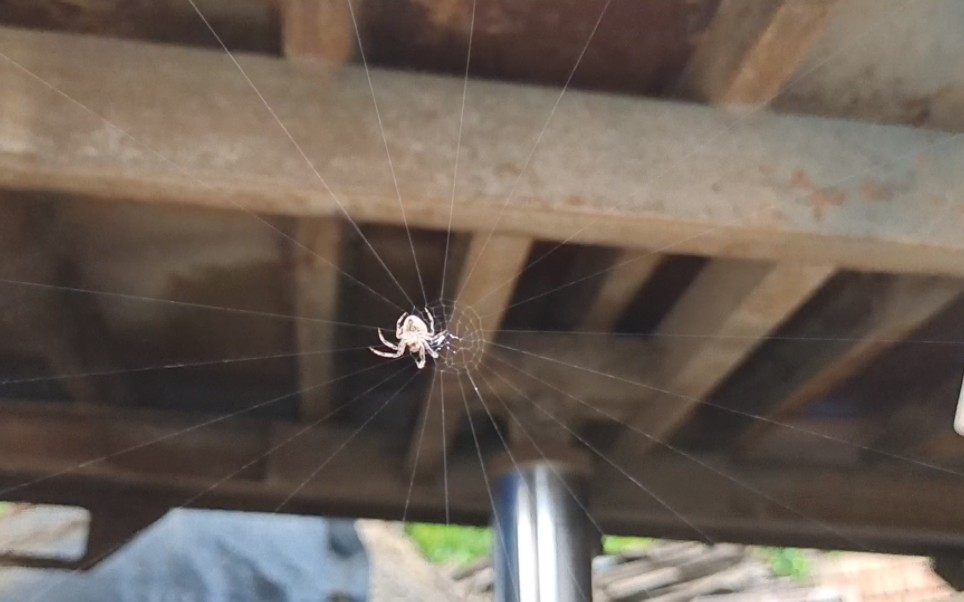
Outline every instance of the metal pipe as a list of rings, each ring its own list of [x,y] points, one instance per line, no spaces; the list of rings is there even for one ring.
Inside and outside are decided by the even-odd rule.
[[[495,602],[589,602],[591,598],[591,561],[593,547],[588,536],[586,516],[576,497],[581,494],[577,474],[564,464],[547,461],[538,461],[524,464],[498,478],[496,486],[495,507],[493,516],[495,583]]]

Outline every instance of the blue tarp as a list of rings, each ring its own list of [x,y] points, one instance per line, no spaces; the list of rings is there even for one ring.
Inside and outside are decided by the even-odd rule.
[[[90,572],[28,571],[2,594],[2,599],[20,602],[286,602],[362,601],[368,598],[369,561],[352,521],[310,517],[181,509],[171,512]]]

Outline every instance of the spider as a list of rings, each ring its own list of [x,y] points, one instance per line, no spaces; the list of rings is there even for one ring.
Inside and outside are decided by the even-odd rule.
[[[426,354],[435,359],[439,357],[438,352],[452,340],[457,338],[446,330],[436,333],[433,314],[426,308],[425,313],[428,319],[428,325],[420,316],[406,312],[401,315],[396,324],[396,333],[397,342],[393,343],[386,339],[381,329],[378,329],[379,338],[383,344],[392,351],[385,351],[372,347],[368,348],[376,355],[388,358],[398,358],[407,352],[412,354],[417,368],[422,369],[426,364]]]

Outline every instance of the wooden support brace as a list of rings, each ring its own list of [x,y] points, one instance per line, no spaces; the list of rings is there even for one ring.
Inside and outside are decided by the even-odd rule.
[[[281,8],[283,50],[288,59],[304,63],[317,63],[336,68],[347,64],[352,57],[355,47],[354,29],[347,0],[283,0]],[[335,266],[340,264],[341,224],[336,218],[303,218],[298,222],[294,255],[296,292],[295,299],[297,316],[324,320],[336,320],[340,286],[339,275]],[[331,388],[322,385],[334,379],[334,353],[326,353],[335,347],[335,331],[331,324],[303,320],[296,323],[298,343],[301,393],[300,400],[300,417],[307,421],[319,420],[330,412]]]
[[[637,412],[627,420],[631,426],[659,440],[668,440],[699,406],[699,402],[739,366],[775,328],[782,323],[827,280],[834,270],[830,267],[789,264],[770,265],[756,262],[715,260],[705,267],[659,326],[656,336],[664,353],[649,384],[672,393],[653,393],[641,400]],[[656,441],[644,438],[638,433],[627,428],[617,441],[615,452],[623,457],[639,455],[657,445]]]
[[[340,67],[350,62],[356,47],[356,37],[350,9],[358,10],[362,0],[353,0],[352,7],[348,5],[349,0],[282,0],[282,33],[283,49],[286,57],[300,61],[320,63],[330,67]]]
[[[335,377],[334,359],[335,329],[333,324],[314,320],[334,320],[337,315],[340,275],[336,268],[341,248],[342,228],[340,221],[324,218],[304,218],[298,222],[295,251],[296,294],[295,299],[297,315],[308,319],[296,321],[299,355],[300,384],[302,391],[300,398],[300,417],[307,422],[322,418],[331,411],[332,388],[324,385]]]
[[[684,71],[677,90],[680,94],[723,106],[767,104],[776,96],[785,82],[790,78],[825,25],[835,0],[723,0],[706,34]]]
[[[741,390],[754,391],[757,398],[764,394],[771,402],[762,410],[770,420],[782,420],[803,410],[806,406],[844,383],[955,300],[964,290],[961,282],[920,277],[903,277],[876,292],[870,307],[833,333],[835,340],[826,341],[817,352],[796,353],[786,344],[755,369],[753,381],[740,385]],[[773,425],[755,421],[733,431],[732,435],[736,449],[746,451]],[[845,291],[833,300],[830,310],[852,311],[861,302]],[[810,320],[810,327],[816,329],[826,327],[818,320]],[[854,295],[866,297],[866,291],[856,291]],[[818,330],[813,336],[827,336]]]
[[[582,326],[585,330],[607,332],[612,331],[640,290],[651,277],[663,260],[663,256],[658,254],[648,254],[644,251],[624,251],[614,263],[614,268],[606,274],[604,282],[584,320]]]

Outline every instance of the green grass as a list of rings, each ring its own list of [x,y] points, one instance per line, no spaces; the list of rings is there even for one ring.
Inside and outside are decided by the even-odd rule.
[[[789,577],[799,581],[805,581],[810,575],[810,569],[809,562],[803,551],[795,548],[764,548],[764,554],[774,575],[782,577]]]
[[[603,549],[603,553],[609,555],[614,555],[629,551],[644,549],[648,547],[652,544],[652,540],[648,538],[615,536],[605,536],[602,543]]]
[[[463,566],[489,553],[491,549],[491,542],[492,538],[490,529],[484,528],[449,525],[441,525],[422,523],[407,523],[404,530],[429,560],[435,563],[453,564]]]
[[[8,502],[4,502],[0,501],[0,515],[2,515],[6,513],[12,506],[12,504]]]
[[[485,528],[419,523],[407,523],[405,527],[405,532],[427,558],[435,563],[463,566],[490,553],[492,544],[491,529]],[[647,538],[612,536],[606,536],[603,540],[603,549],[605,554],[618,554],[625,551],[641,549],[650,546],[653,541]]]

